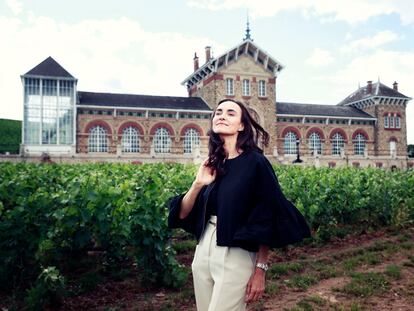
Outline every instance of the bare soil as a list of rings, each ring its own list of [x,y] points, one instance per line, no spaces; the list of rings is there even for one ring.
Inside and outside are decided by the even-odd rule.
[[[301,246],[292,246],[279,250],[271,252],[269,257],[271,265],[282,265],[288,263],[299,263],[304,267],[299,271],[291,271],[279,277],[267,278],[267,292],[261,300],[248,306],[247,311],[267,310],[272,311],[286,310],[295,311],[324,310],[337,310],[414,311],[414,227],[399,230],[391,229],[385,229],[360,235],[351,235],[341,239],[337,238],[323,245],[312,244]],[[73,297],[65,298],[62,305],[53,310],[138,310],[142,311],[159,310],[167,311],[178,310],[196,310],[191,277],[191,273],[186,285],[179,289],[156,288],[144,287],[139,281],[138,272],[127,275],[124,279],[117,280],[105,279],[89,292]],[[354,295],[343,290],[344,286],[350,283],[352,279],[352,273],[362,273],[377,272],[384,276],[388,283],[387,289],[368,295]],[[375,258],[374,262],[365,262],[363,258],[354,268],[348,271],[343,269],[345,260],[355,260],[368,251]],[[291,284],[294,277],[301,277],[311,275],[316,276],[318,280],[305,288]],[[177,256],[178,261],[190,269],[193,251],[186,251]],[[389,265],[396,265],[400,272],[399,277],[392,277],[386,274]],[[0,310],[8,310],[0,301]],[[319,271],[315,264],[319,263]]]

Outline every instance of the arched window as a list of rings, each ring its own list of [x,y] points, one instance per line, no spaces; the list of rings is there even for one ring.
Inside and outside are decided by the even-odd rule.
[[[339,133],[335,133],[332,137],[331,141],[332,147],[332,154],[335,155],[339,155],[341,154],[341,150],[343,149],[345,144],[344,139],[344,137]]]
[[[391,139],[389,142],[390,153],[391,157],[396,157],[397,153],[397,141],[395,139]]]
[[[154,140],[154,149],[155,153],[169,153],[171,148],[171,139],[168,131],[166,128],[160,127],[161,128],[157,128],[155,133]]]
[[[193,152],[193,148],[197,146],[200,146],[200,136],[199,132],[195,129],[194,128],[190,128],[185,131],[184,144],[184,153],[191,153]]]
[[[88,145],[88,152],[107,152],[108,150],[108,145],[107,132],[105,128],[103,127],[98,125],[91,128],[89,132]]]
[[[284,154],[297,154],[297,145],[296,143],[298,139],[298,137],[294,132],[290,131],[286,133],[284,137]]]
[[[363,134],[359,133],[355,136],[355,137],[353,141],[354,147],[354,151],[355,155],[364,155],[365,150],[366,138]]]
[[[139,148],[139,135],[138,131],[135,127],[131,126],[129,126],[122,130],[122,143],[121,141],[122,147],[122,152],[127,153],[135,153],[140,151]]]
[[[321,154],[322,152],[322,146],[321,139],[319,134],[315,132],[314,132],[312,133],[311,133],[308,139],[309,143],[309,147],[313,155],[314,154]]]

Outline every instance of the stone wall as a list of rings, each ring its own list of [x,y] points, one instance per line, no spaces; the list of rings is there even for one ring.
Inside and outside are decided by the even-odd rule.
[[[376,117],[378,120],[375,131],[375,141],[376,155],[381,156],[385,156],[390,155],[390,140],[394,138],[397,142],[396,147],[397,156],[407,156],[407,139],[406,132],[407,134],[406,121],[406,110],[404,106],[398,105],[383,105],[378,103],[374,106],[368,107],[364,109],[364,111]],[[388,112],[400,114],[401,118],[401,129],[388,129],[384,127],[384,114]]]
[[[213,110],[219,101],[226,98],[230,98],[244,103],[249,110],[253,111],[252,114],[256,116],[263,127],[270,135],[269,146],[264,149],[265,154],[272,154],[274,148],[277,140],[275,124],[276,118],[275,97],[275,79],[271,73],[263,69],[261,65],[256,64],[252,58],[242,54],[237,60],[229,63],[227,67],[222,68],[214,75],[202,81],[196,86],[195,85],[190,93],[191,96],[199,96],[203,98]],[[234,95],[230,96],[226,94],[226,79],[231,77],[234,81]],[[266,81],[266,97],[258,97],[258,85],[260,79]],[[242,84],[243,79],[250,79],[250,96],[243,96],[242,91]]]

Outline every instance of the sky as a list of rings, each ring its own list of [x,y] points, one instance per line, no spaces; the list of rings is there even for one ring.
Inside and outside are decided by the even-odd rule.
[[[414,98],[414,1],[408,0],[214,0],[87,0],[58,1],[54,0],[0,0],[0,93],[2,97],[0,105],[0,118],[22,120],[23,114],[22,86],[20,77],[50,55],[78,80],[78,90],[83,91],[179,96],[187,96],[186,88],[180,83],[192,73],[194,52],[199,56],[201,65],[205,60],[205,46],[211,46],[214,57],[218,56],[240,43],[245,35],[246,20],[249,15],[251,34],[254,42],[285,67],[277,78],[276,101],[335,105],[369,80],[379,81],[391,87],[394,81],[398,81],[400,93]],[[407,105],[408,143],[414,144],[414,100]]]

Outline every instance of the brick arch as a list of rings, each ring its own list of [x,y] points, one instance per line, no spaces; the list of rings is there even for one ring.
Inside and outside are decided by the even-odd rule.
[[[174,136],[175,133],[171,125],[165,122],[159,122],[152,126],[151,130],[150,131],[150,135],[155,135],[156,129],[160,127],[162,127],[166,128],[170,135],[170,136]]]
[[[398,143],[398,139],[394,136],[393,136],[391,137],[390,137],[388,141],[390,141],[388,142],[394,141]]]
[[[362,129],[358,129],[356,130],[355,130],[352,136],[352,140],[354,140],[356,136],[356,135],[361,134],[365,136],[367,142],[368,140],[369,142],[369,136],[367,132]]]
[[[310,135],[314,132],[318,133],[319,134],[322,141],[325,140],[325,136],[322,129],[321,129],[317,127],[314,127],[312,128],[307,131],[306,138],[308,139]]]
[[[182,128],[180,132],[180,136],[184,136],[185,135],[185,131],[190,128],[194,128],[195,129],[199,132],[200,136],[204,136],[204,132],[200,126],[194,123],[188,123],[190,124],[185,124]]]
[[[394,113],[397,117],[398,115],[401,119],[402,117],[401,113],[397,112],[384,112],[383,115],[383,117],[388,116],[389,116],[389,114],[392,116],[394,116]]]
[[[291,126],[289,126],[285,128],[284,129],[282,132],[282,137],[280,138],[283,138],[284,140],[284,138],[288,131],[289,132],[293,132],[297,135],[298,139],[301,139],[301,135],[299,129],[296,129],[298,128]]]
[[[130,121],[128,121],[121,124],[118,129],[118,136],[120,140],[122,137],[122,133],[124,129],[131,126],[137,129],[139,135],[144,135],[144,130],[141,125],[136,122]]]
[[[89,132],[93,127],[98,126],[102,126],[107,132],[110,136],[112,134],[112,130],[109,124],[106,122],[102,120],[92,120],[86,125],[85,129],[85,133],[88,133],[89,135]]]
[[[334,134],[338,133],[342,135],[344,139],[344,142],[347,143],[348,139],[347,135],[343,129],[341,128],[334,128],[331,132],[329,136],[330,140],[333,138]]]

